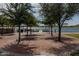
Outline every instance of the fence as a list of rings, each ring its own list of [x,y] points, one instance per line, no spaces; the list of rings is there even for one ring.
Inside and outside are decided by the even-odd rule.
[[[14,29],[12,28],[2,28],[4,29],[0,28],[0,35],[2,33],[3,34],[14,33]]]

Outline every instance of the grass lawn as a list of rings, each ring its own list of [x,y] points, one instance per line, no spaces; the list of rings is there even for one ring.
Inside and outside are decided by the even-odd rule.
[[[75,37],[75,38],[79,38],[79,34],[65,34],[68,36]]]
[[[79,34],[66,34],[66,36],[71,36],[72,37],[79,38]],[[71,56],[79,56],[79,50],[78,50],[76,52],[75,50],[72,54],[71,52]]]
[[[75,51],[69,55],[73,56],[79,56],[79,50]]]

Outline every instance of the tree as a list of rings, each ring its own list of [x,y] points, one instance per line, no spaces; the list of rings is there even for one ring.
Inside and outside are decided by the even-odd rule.
[[[54,24],[50,18],[50,20],[48,19],[44,19],[46,20],[42,21],[42,23],[49,26],[50,28],[50,32],[51,36],[53,36],[53,32],[52,34],[53,30],[52,32],[53,28],[52,30],[53,27],[53,23]]]
[[[28,14],[31,9],[31,4],[27,3],[9,3],[11,4],[6,4],[6,8],[3,8],[2,7],[1,12],[8,17],[14,22],[16,23],[17,26],[18,24],[19,30],[19,34],[18,39],[17,42],[18,40],[17,44],[19,44],[21,40],[21,37],[20,26],[23,22],[24,18],[23,20],[23,16],[28,15]]]
[[[29,19],[30,17],[29,22],[30,32],[30,36],[32,34],[32,30],[31,27],[36,26],[37,26],[37,21],[34,16],[30,16]]]
[[[5,24],[6,26],[8,22],[9,22],[7,17],[3,15],[0,15],[0,19],[1,31],[1,35],[3,35],[3,28]]]
[[[41,6],[42,15],[43,15],[45,20],[43,21],[44,23],[45,24],[49,26],[51,30],[51,36],[53,36],[53,35],[52,31],[53,33],[52,29],[54,24],[55,24],[55,20],[53,19],[52,8],[51,8],[53,4],[43,3],[45,4],[40,4]]]
[[[68,4],[64,3],[56,3],[54,4],[42,4],[42,6],[44,5],[44,7],[41,8],[43,9],[40,9],[44,12],[42,12],[44,16],[45,15],[47,17],[50,15],[52,15],[52,17],[56,22],[58,25],[58,29],[59,27],[58,32],[59,32],[58,37],[58,41],[61,41],[61,30],[63,25],[66,20],[70,20],[72,17],[72,16],[76,14],[77,11],[78,13],[79,8],[79,4],[75,4],[71,3]]]
[[[61,41],[61,30],[63,26],[63,24],[64,24],[66,20],[70,20],[73,16],[73,15],[77,14],[76,13],[79,9],[79,4],[71,4],[73,3],[66,4],[62,4],[58,3],[60,4],[54,4],[53,10],[51,10],[56,12],[53,13],[54,15],[53,14],[54,18],[56,21],[58,25],[59,30],[58,28],[59,33],[58,36],[58,41]]]
[[[24,20],[25,18],[24,22],[27,26],[27,37],[28,35],[28,27],[30,27],[30,36],[32,33],[32,29],[31,28],[32,26],[36,26],[37,25],[37,21],[36,18],[32,15],[34,14],[28,13],[30,14],[26,17],[27,16],[25,16]]]

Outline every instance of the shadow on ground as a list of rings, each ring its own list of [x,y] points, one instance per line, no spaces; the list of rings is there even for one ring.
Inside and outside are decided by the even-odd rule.
[[[3,38],[1,37],[0,37],[1,40]]]
[[[11,36],[15,34],[13,33],[10,33],[6,34],[1,35],[3,36]]]
[[[61,38],[62,43],[64,41],[73,41],[73,39],[72,38],[62,37]],[[46,37],[45,40],[51,40],[58,41],[58,37]]]
[[[74,39],[65,37],[61,37],[62,42],[59,42],[60,43],[63,45],[60,47],[52,47],[48,49],[48,51],[50,54],[54,54],[58,56],[66,56],[67,54],[67,56],[71,54],[71,52],[73,52],[75,50],[79,50],[78,46],[79,48],[79,43],[74,42],[76,43],[70,43],[74,41]],[[58,37],[46,37],[45,40],[51,40],[55,42],[57,42],[59,41],[57,41]]]
[[[8,33],[10,34],[6,34],[0,35],[0,39],[3,39],[4,36],[13,36],[15,34],[13,33]]]
[[[30,56],[34,55],[33,49],[37,49],[36,48],[35,46],[32,46],[21,44],[18,45],[12,44],[10,45],[9,45],[3,48],[2,49],[8,52],[10,52],[10,55],[13,54],[11,55],[18,56],[16,55],[21,56],[23,55]]]
[[[36,40],[37,38],[38,37],[30,36],[26,36],[23,38],[21,38],[21,41],[26,41],[24,40],[29,41]]]
[[[53,47],[49,48],[48,52],[51,53],[52,53],[58,56],[69,56],[71,53],[72,52],[77,49],[75,49],[75,48],[79,49],[78,46],[79,48],[79,44],[76,44],[72,43],[74,44],[68,43],[63,43],[64,45],[62,47],[56,48]]]
[[[25,36],[41,36],[43,35],[35,34],[30,34],[32,35],[28,34],[30,35],[22,35]]]

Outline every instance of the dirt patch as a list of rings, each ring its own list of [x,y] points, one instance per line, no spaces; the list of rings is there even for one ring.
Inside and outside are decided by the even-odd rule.
[[[21,45],[16,46],[18,45],[15,45],[15,42],[18,36],[18,34],[16,34],[12,36],[3,36],[1,40],[0,38],[0,48],[2,48],[6,51],[20,55],[58,55],[56,56],[70,55],[70,52],[74,51],[77,47],[78,50],[79,44],[79,39],[70,38],[66,37],[62,37],[62,41],[64,42],[59,42],[55,40],[57,40],[57,36],[55,35],[58,35],[54,33],[54,37],[51,37],[49,33],[35,33],[34,37],[33,35],[28,37],[26,36],[24,35],[26,34],[22,34],[21,36],[22,40],[20,44]]]

